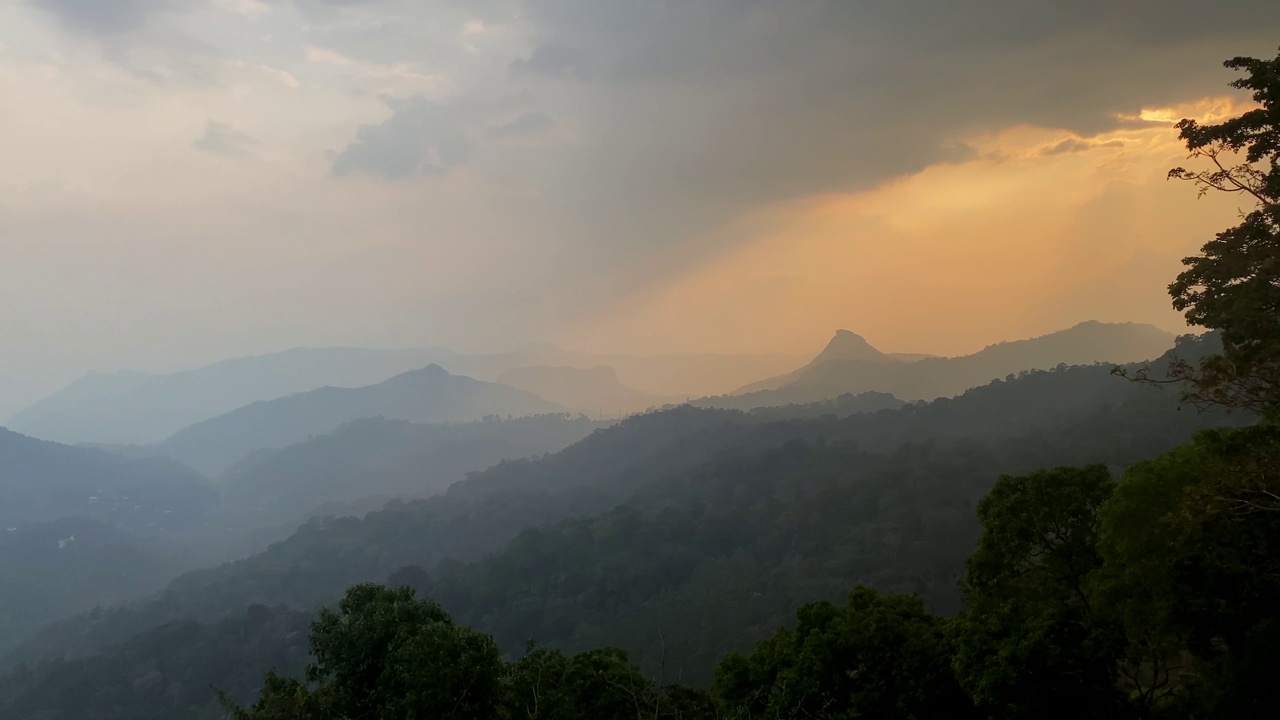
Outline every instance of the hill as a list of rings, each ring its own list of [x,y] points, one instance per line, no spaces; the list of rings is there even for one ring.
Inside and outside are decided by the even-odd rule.
[[[96,521],[82,518],[66,518],[0,530],[0,652],[7,650],[46,623],[68,615],[141,597],[155,591],[186,567],[175,554],[168,552],[160,542],[141,538]]]
[[[394,349],[340,348],[299,348],[267,355],[228,359],[201,368],[166,374],[130,372],[92,373],[14,416],[9,426],[25,434],[67,443],[146,444],[158,442],[189,425],[230,411],[253,402],[272,399],[325,386],[358,387],[380,382],[395,375],[451,357],[451,352],[440,348]]]
[[[205,485],[205,478],[175,461],[161,458],[131,459],[98,450],[80,448],[34,439],[0,428],[0,528],[17,527],[75,516],[91,518],[133,532],[162,535],[185,532],[191,525],[200,523],[216,503],[216,494]]]
[[[593,416],[616,417],[651,408],[663,404],[663,399],[623,385],[612,367],[577,368],[564,366],[531,366],[508,370],[498,377],[498,382],[528,391],[567,408]]]
[[[364,387],[433,363],[455,373],[493,382],[509,371],[536,366],[570,367],[587,370],[603,366],[616,368],[622,384],[647,395],[691,397],[728,392],[756,378],[773,375],[800,365],[803,359],[786,355],[596,355],[540,345],[499,353],[462,353],[438,347],[393,349],[339,347],[329,348],[299,348],[263,355],[228,359],[190,370],[159,374],[137,372],[91,373],[15,415],[8,424],[15,430],[34,437],[73,444],[89,443],[135,453],[129,446],[155,444],[185,428],[252,403],[325,387]]]
[[[795,609],[789,603],[820,588],[845,590],[860,576],[881,587],[916,586],[936,607],[956,607],[954,579],[975,531],[957,525],[998,474],[1048,464],[1102,462],[1117,468],[1177,445],[1202,426],[1234,421],[1219,415],[1177,411],[1176,395],[1115,378],[1107,365],[1028,373],[932,403],[841,418],[767,421],[742,412],[685,407],[634,417],[544,459],[501,463],[428,500],[394,503],[363,518],[313,520],[288,539],[251,558],[180,577],[152,602],[54,625],[10,660],[94,652],[176,617],[219,619],[254,603],[310,608],[335,600],[352,583],[382,580],[405,565],[425,568],[435,595],[450,602],[450,609],[509,640],[519,634],[561,644],[618,640],[654,662],[659,649],[626,630],[632,619],[661,607],[656,617],[684,617],[713,635],[727,628],[698,597],[718,597],[721,579],[734,595],[745,586],[769,599],[736,627],[763,627]],[[601,547],[573,528],[625,506],[639,513],[640,524]],[[688,663],[727,640],[719,635],[690,640]],[[605,567],[622,574],[585,596]],[[573,565],[582,552],[606,552],[586,569]],[[854,576],[844,549],[863,554]],[[549,536],[525,532],[564,525]],[[622,529],[636,525],[624,512]]]
[[[473,471],[478,471],[503,461],[538,456],[563,449],[604,425],[581,416],[541,415],[503,420],[492,418],[479,422],[451,424],[421,424],[383,418],[365,418],[346,424],[334,431],[281,449],[259,451],[232,466],[219,481],[226,511],[254,528],[300,523],[315,511],[368,499],[417,498],[438,494]]]
[[[436,364],[403,374],[374,385],[358,388],[326,387],[273,400],[258,402],[196,424],[177,433],[153,448],[156,454],[174,458],[210,475],[217,475],[255,450],[282,447],[331,432],[346,422],[368,417],[382,417],[426,423],[475,421],[489,415],[514,416],[559,412],[564,409],[523,390],[450,374]]]
[[[824,350],[807,365],[794,372],[748,385],[731,395],[698,400],[700,406],[744,409],[816,401],[846,393],[885,392],[906,400],[926,400],[957,395],[966,390],[1021,371],[1049,369],[1061,365],[1078,365],[1098,362],[1127,363],[1157,358],[1175,345],[1173,335],[1152,326],[1131,323],[1109,324],[1090,321],[1056,333],[1030,339],[996,344],[974,354],[955,358],[895,356],[882,353],[860,336],[840,329]]]

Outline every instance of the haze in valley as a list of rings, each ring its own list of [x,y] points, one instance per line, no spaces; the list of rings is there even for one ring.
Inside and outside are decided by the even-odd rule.
[[[1280,157],[1280,2],[1270,0],[0,0],[0,720],[326,720],[330,718],[761,720],[777,718],[1271,720],[1280,659]]]

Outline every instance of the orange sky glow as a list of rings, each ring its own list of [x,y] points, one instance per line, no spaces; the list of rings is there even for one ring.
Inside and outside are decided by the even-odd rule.
[[[1043,334],[1087,320],[1148,322],[1177,333],[1188,328],[1171,306],[1165,288],[1180,270],[1180,260],[1231,223],[1239,206],[1236,197],[1197,197],[1193,187],[1165,180],[1168,169],[1187,161],[1172,124],[1181,117],[1215,120],[1241,111],[1229,98],[1208,98],[1185,107],[1145,109],[1122,129],[1086,139],[1036,127],[1013,127],[995,135],[966,139],[975,152],[968,162],[937,166],[869,192],[827,195],[769,208],[725,230],[754,236],[754,240],[683,273],[659,289],[611,311],[567,342],[635,350],[700,347],[712,350],[768,351],[786,347],[818,350],[838,327],[856,331],[884,351],[966,354],[994,342]]]

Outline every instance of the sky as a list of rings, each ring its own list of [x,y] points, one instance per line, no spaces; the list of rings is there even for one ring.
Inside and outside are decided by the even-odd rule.
[[[963,354],[994,342],[1044,334],[1089,319],[1148,322],[1183,331],[1164,291],[1184,257],[1235,218],[1234,198],[1196,199],[1194,188],[1164,180],[1167,169],[1185,159],[1172,124],[1181,116],[1224,117],[1240,109],[1221,61],[1236,55],[1273,56],[1280,41],[1280,4],[1270,0],[1056,0],[695,0],[0,0],[0,342],[0,411],[16,409],[89,370],[167,370],[302,345],[442,346],[492,351],[535,341],[608,352],[817,352],[837,327],[854,330],[885,351]]]

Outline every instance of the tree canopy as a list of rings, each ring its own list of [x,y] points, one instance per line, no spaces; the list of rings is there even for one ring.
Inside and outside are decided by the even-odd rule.
[[[1222,332],[1223,354],[1203,361],[1198,369],[1184,365],[1180,376],[1195,381],[1191,401],[1246,408],[1275,418],[1280,410],[1280,277],[1280,54],[1274,60],[1240,57],[1227,61],[1225,67],[1245,73],[1231,85],[1250,92],[1256,107],[1220,123],[1206,124],[1186,118],[1177,125],[1192,159],[1207,161],[1208,169],[1173,168],[1169,176],[1194,183],[1201,193],[1218,192],[1237,194],[1252,206],[1242,214],[1240,223],[1221,232],[1202,247],[1201,254],[1183,259],[1186,268],[1170,286],[1175,308],[1184,313],[1189,323]]]

